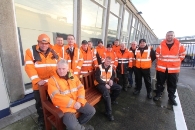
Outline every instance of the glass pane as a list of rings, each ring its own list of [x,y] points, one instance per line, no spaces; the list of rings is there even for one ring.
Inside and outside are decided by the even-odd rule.
[[[141,24],[142,26],[141,22],[139,22],[137,28],[137,30],[141,30]]]
[[[136,30],[132,27],[131,32],[130,38],[130,42],[134,41],[135,35]]]
[[[97,1],[99,4],[104,5],[104,1],[106,0],[94,0]]]
[[[139,39],[139,33],[141,32],[137,31],[135,38],[135,39],[138,43]]]
[[[118,20],[119,19],[114,16],[115,15],[110,14],[109,19],[108,34],[108,41],[109,43],[115,40],[117,35]]]
[[[23,53],[21,53],[22,57],[25,52],[26,49],[37,43],[37,39],[38,35],[42,33],[46,33],[50,38],[51,44],[54,44],[57,34],[64,34],[65,37],[67,33],[68,34],[72,34],[73,32],[73,1],[71,0],[59,0],[55,1],[53,0],[14,0],[17,25],[17,26],[20,33],[21,42]],[[23,68],[23,80],[25,84],[31,83],[31,82],[24,70]]]
[[[120,6],[120,4],[115,0],[111,0],[110,11],[117,15],[118,16],[119,16]]]
[[[123,23],[123,35],[127,35],[127,32],[129,20],[129,12],[125,10],[124,18]]]
[[[133,19],[132,26],[135,27],[136,27],[136,25],[137,19],[133,17]]]
[[[145,26],[143,24],[142,29],[141,33],[142,31],[143,35],[145,31]]]
[[[81,29],[81,40],[91,40],[91,38],[101,38],[102,27],[103,15],[103,8],[102,8],[96,4],[88,0],[83,0],[82,5],[82,12]]]

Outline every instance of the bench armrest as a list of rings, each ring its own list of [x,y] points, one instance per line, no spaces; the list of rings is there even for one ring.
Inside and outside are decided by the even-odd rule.
[[[62,119],[63,115],[64,117],[64,114],[60,109],[55,107],[52,103],[48,101],[44,101],[42,105],[43,105],[44,108],[48,111],[54,116],[55,116],[56,120],[58,117],[59,120]]]

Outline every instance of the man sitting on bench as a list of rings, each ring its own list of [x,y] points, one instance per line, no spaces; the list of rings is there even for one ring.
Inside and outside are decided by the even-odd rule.
[[[85,98],[85,92],[84,87],[81,83],[77,76],[74,76],[69,69],[67,60],[61,59],[57,64],[57,73],[49,79],[48,84],[48,93],[54,105],[60,109],[64,112],[63,122],[68,130],[93,130],[93,127],[89,125],[87,126],[88,125],[83,126],[83,124],[87,123],[92,117],[95,113],[95,108],[88,103],[87,102]],[[81,113],[81,116],[77,119],[75,115],[76,111],[77,112]]]
[[[112,61],[111,57],[107,56],[104,63],[99,65],[99,68],[96,69],[95,74],[95,79],[94,83],[97,88],[102,94],[105,104],[106,112],[105,114],[110,121],[112,121],[114,120],[114,116],[112,114],[112,110],[111,103],[114,104],[118,104],[118,101],[117,103],[116,99],[120,93],[120,92],[122,88],[121,86],[113,82],[113,81],[115,77],[115,73],[111,65],[111,61]],[[111,90],[111,94],[110,92]]]

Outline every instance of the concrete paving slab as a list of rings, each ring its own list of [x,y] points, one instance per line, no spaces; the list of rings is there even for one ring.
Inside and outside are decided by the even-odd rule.
[[[25,117],[29,116],[31,113],[28,109],[24,109],[18,112],[13,114],[14,115],[10,115],[6,117],[4,117],[4,118],[0,120],[0,129],[6,127],[6,126],[15,122],[24,118]]]
[[[24,118],[6,127],[0,130],[37,130],[37,128],[36,124],[33,119],[29,116],[28,116]]]

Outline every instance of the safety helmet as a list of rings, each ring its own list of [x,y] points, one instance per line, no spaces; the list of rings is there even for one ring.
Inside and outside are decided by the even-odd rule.
[[[38,41],[37,39],[38,42],[46,43],[50,43],[50,37],[49,39],[48,35],[44,34],[40,34],[38,37]]]

